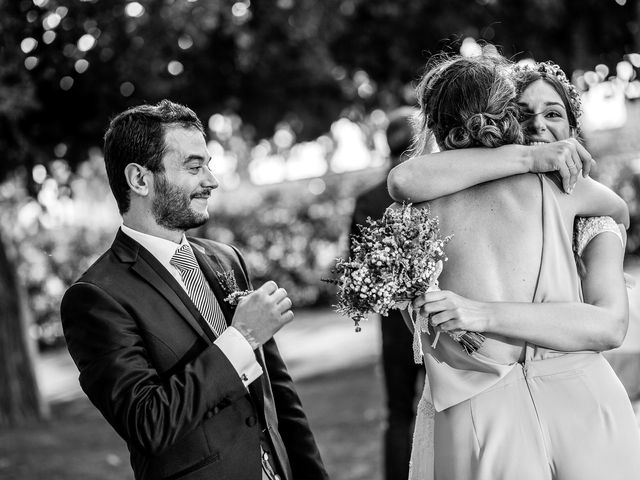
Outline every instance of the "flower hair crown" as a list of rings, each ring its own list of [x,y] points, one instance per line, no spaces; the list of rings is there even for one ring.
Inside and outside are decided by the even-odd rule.
[[[528,85],[522,85],[520,77],[529,73],[537,73],[544,78],[554,78],[562,86],[570,105],[571,110],[577,122],[576,128],[580,131],[580,118],[582,115],[582,103],[580,94],[575,86],[570,82],[565,73],[558,65],[549,61],[544,62],[537,62],[533,64],[518,64],[514,65],[513,70],[518,86],[518,92],[520,95]]]

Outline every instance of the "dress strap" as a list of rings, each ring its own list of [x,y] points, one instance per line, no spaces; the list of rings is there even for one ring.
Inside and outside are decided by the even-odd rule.
[[[605,216],[598,217],[581,217],[576,220],[574,228],[574,237],[573,246],[574,250],[578,256],[582,256],[584,249],[591,240],[598,235],[605,232],[609,232],[614,233],[619,239],[624,249],[624,242],[619,228],[617,224],[611,217]]]

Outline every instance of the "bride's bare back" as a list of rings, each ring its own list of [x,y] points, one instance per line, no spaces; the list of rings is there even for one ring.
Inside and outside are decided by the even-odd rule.
[[[440,280],[440,289],[453,291],[468,298],[481,301],[531,302],[534,296],[542,255],[542,196],[539,178],[533,174],[524,174],[490,182],[429,202],[432,214],[439,217],[442,234],[454,234],[446,249],[447,259]],[[487,340],[479,352],[502,363],[509,363],[523,359],[524,342],[487,334]]]

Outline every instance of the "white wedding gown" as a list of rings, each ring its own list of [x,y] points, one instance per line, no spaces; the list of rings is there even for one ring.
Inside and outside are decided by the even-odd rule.
[[[432,400],[428,376],[425,375],[424,389],[418,405],[417,410],[410,463],[409,480],[435,480],[434,444],[435,410]],[[574,249],[578,255],[582,254],[585,246],[597,235],[604,232],[611,232],[622,238],[617,225],[610,217],[590,217],[577,220],[575,228]]]

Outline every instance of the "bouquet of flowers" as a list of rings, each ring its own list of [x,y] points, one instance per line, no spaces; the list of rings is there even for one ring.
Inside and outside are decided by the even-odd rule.
[[[353,237],[352,258],[346,260],[339,258],[332,272],[338,275],[337,279],[325,280],[338,286],[338,303],[335,307],[338,313],[349,316],[354,320],[356,332],[360,331],[360,323],[368,314],[375,313],[386,316],[391,309],[404,309],[410,306],[411,301],[431,288],[437,288],[437,279],[442,270],[443,262],[447,260],[443,249],[451,237],[443,237],[440,232],[438,218],[430,216],[428,208],[413,208],[410,203],[398,208],[389,208],[380,220],[367,219],[367,225],[360,225],[360,235]],[[478,349],[485,337],[475,332],[446,332],[469,353]],[[428,320],[417,315],[414,342],[420,338],[419,332],[429,333]],[[436,331],[433,347],[437,344],[440,331]]]

